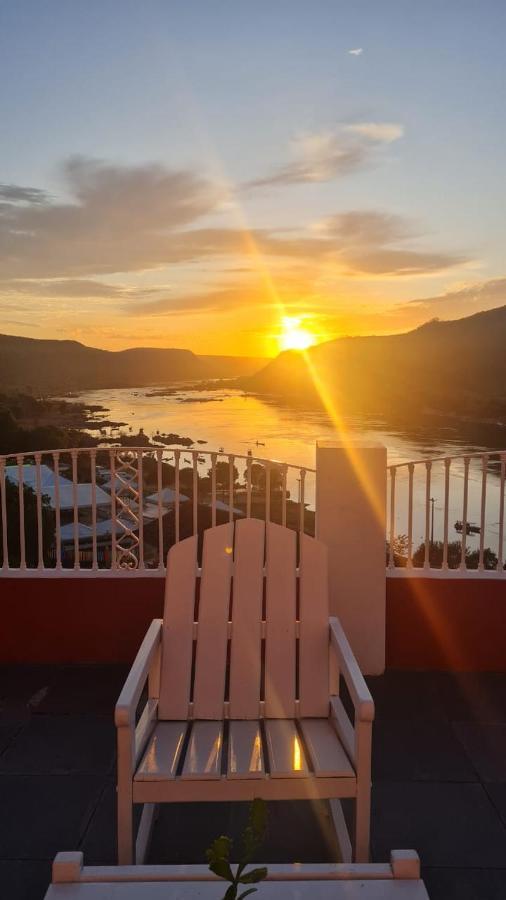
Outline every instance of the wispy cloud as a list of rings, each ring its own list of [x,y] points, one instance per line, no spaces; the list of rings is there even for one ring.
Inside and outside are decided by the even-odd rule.
[[[362,136],[378,143],[390,143],[400,138],[404,135],[404,127],[398,123],[365,122],[344,126],[344,131]]]
[[[463,264],[468,261],[464,255],[423,250],[416,247],[405,247],[405,242],[418,236],[418,231],[412,222],[400,216],[373,210],[343,212],[330,217],[320,224],[319,230],[334,248],[338,259],[350,275],[385,276],[415,276],[431,274],[447,270]]]
[[[49,194],[43,190],[31,187],[25,187],[12,184],[6,184],[4,183],[0,185],[0,201],[5,201],[14,204],[20,203],[37,204],[44,204],[49,202],[51,198]]]
[[[362,55],[364,51],[362,47],[357,47],[359,48],[350,49],[348,50],[348,54],[354,56],[358,56]]]
[[[294,160],[264,176],[249,182],[246,187],[252,188],[281,186],[314,182],[325,182],[357,171],[372,163],[381,147],[401,138],[404,132],[403,126],[397,123],[365,122],[338,126],[336,130],[302,134],[293,140],[291,147]]]
[[[439,295],[413,300],[403,306],[402,310],[413,314],[420,313],[426,317],[443,316],[449,317],[470,315],[475,312],[506,305],[506,276],[457,286]]]
[[[47,196],[35,188],[10,185],[4,188],[4,201],[0,206],[0,278],[80,278],[99,274],[141,270],[164,264],[181,251],[181,242],[174,248],[173,235],[218,208],[226,193],[224,188],[190,171],[174,171],[158,164],[138,166],[120,166],[75,156],[64,163],[61,170],[65,188],[73,200],[68,203],[49,202]]]

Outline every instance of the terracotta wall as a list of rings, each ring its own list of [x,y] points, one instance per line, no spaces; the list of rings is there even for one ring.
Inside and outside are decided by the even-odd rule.
[[[483,671],[506,671],[506,581],[497,579],[388,578],[387,583],[387,599],[386,658],[387,668]]]
[[[33,579],[0,579],[0,663],[52,663],[129,662],[133,658],[150,621],[162,614],[164,579]],[[387,583],[386,628],[386,668],[477,670],[506,671],[506,581],[482,579],[463,580],[389,578]]]

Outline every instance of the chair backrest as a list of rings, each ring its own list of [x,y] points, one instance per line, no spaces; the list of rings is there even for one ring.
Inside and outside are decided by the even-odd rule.
[[[297,534],[288,528],[250,518],[208,529],[204,535],[200,590],[198,583],[197,535],[173,546],[168,553],[163,630],[159,714],[160,719],[241,719],[310,717],[327,715],[329,703],[329,669],[328,582],[326,546],[306,535],[300,537],[299,564],[297,568]]]

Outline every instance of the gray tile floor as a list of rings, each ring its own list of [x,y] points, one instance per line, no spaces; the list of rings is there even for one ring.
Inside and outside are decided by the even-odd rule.
[[[415,847],[421,855],[425,881],[432,900],[506,900],[506,675],[390,672],[369,681],[376,703],[373,762],[372,856],[376,860],[386,859],[391,848]],[[57,850],[81,848],[88,863],[109,863],[115,860],[115,737],[111,714],[126,671],[117,667],[13,667],[0,670],[0,896],[10,900],[42,900],[50,877],[50,864]],[[153,862],[201,862],[208,844],[218,833],[240,834],[247,810],[243,804],[196,804],[162,808],[150,848]],[[273,803],[269,811],[269,839],[262,856],[267,862],[295,859],[312,862],[335,858],[336,852],[325,804]]]

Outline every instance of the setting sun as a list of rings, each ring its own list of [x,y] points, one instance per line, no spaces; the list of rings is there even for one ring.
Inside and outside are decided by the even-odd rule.
[[[304,350],[311,346],[314,342],[314,337],[312,333],[301,325],[301,319],[296,317],[284,317],[282,320],[282,330],[280,336],[280,350]]]

